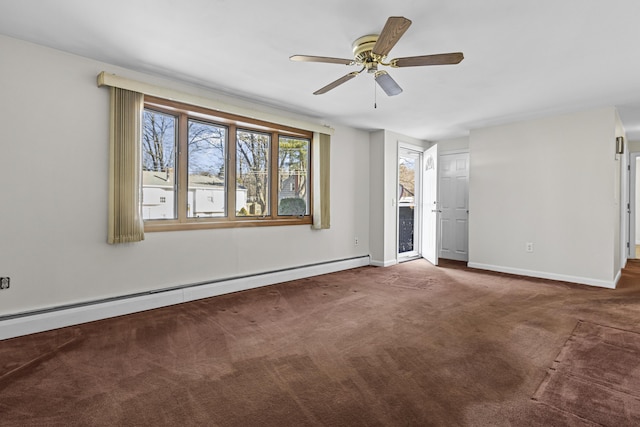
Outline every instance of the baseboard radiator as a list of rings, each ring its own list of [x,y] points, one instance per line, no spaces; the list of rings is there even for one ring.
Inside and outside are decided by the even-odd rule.
[[[255,274],[235,277],[200,283],[188,284],[152,291],[81,303],[15,314],[0,316],[0,340],[84,323],[153,309],[274,284],[370,265],[369,255],[330,261]]]

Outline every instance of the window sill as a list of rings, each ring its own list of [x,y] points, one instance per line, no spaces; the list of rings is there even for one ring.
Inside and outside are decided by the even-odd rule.
[[[233,221],[226,219],[218,219],[214,221],[208,218],[202,219],[190,219],[189,222],[179,222],[176,220],[162,220],[146,221],[144,225],[144,232],[178,231],[229,228],[252,227],[277,226],[304,225],[309,225],[313,223],[311,215],[300,218],[295,217],[289,218],[277,218],[279,219],[267,218],[263,219],[255,218],[237,219]]]

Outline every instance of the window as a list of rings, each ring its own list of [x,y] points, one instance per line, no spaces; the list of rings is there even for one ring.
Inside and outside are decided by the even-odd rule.
[[[308,181],[310,142],[308,139],[304,139],[281,136],[279,137],[278,160],[278,179],[279,183],[278,198],[278,215],[289,215],[302,216],[309,215],[309,202]]]
[[[143,190],[142,201],[143,207],[142,212],[144,220],[153,219],[172,219],[176,218],[175,202],[167,203],[167,200],[175,201],[176,188],[175,175],[176,131],[176,117],[161,112],[144,109],[143,114],[142,157],[142,180]]]
[[[194,218],[211,217],[222,217],[226,216],[225,179],[226,137],[227,127],[188,118],[188,196],[187,200],[188,206],[192,207],[187,216]]]
[[[270,179],[269,180],[270,168],[271,135],[239,129],[236,134],[236,195],[240,194],[244,196],[243,203],[235,204],[240,208],[236,214],[243,216],[265,216],[270,214],[271,209],[269,201]]]
[[[147,96],[143,113],[142,164],[142,208],[146,231],[182,229],[271,225],[311,224],[310,172],[311,132],[264,122]]]

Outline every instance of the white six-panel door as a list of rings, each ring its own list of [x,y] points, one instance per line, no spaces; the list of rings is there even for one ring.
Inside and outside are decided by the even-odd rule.
[[[439,181],[438,185],[439,203],[439,219],[440,245],[438,253],[440,258],[464,261],[468,261],[468,189],[469,167],[469,153],[457,153],[455,154],[444,154],[439,157]]]

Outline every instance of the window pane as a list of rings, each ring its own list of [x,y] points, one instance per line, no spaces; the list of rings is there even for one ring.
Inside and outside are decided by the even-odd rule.
[[[279,160],[278,175],[278,215],[289,215],[300,216],[309,214],[309,194],[308,187],[309,153],[310,141],[307,139],[280,137],[278,151]]]
[[[207,123],[189,119],[188,130],[188,167],[189,175],[188,179],[187,212],[187,217],[221,217],[226,215],[226,187],[225,183],[226,135],[226,128]]]
[[[176,117],[151,110],[145,109],[143,113],[142,167],[143,171],[143,219],[176,219],[176,192],[175,169],[176,141]]]
[[[237,130],[236,173],[236,216],[261,216],[270,214],[269,199],[269,167],[270,135],[260,133]]]

